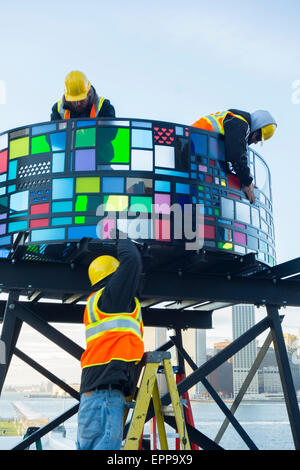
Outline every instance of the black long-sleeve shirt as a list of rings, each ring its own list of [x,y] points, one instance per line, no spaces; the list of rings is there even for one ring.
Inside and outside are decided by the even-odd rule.
[[[130,240],[126,239],[118,241],[118,251],[117,256],[120,262],[119,266],[108,281],[101,295],[98,305],[99,309],[106,313],[111,313],[132,312],[134,309],[134,299],[138,287],[142,266],[140,254],[135,245]],[[117,385],[122,387],[125,395],[129,395],[133,393],[138,371],[137,366],[132,362],[126,362],[113,359],[110,363],[103,365],[87,367],[82,369],[81,385],[80,392],[82,393],[96,389],[99,385]]]
[[[248,166],[248,141],[250,133],[251,119],[251,115],[248,113],[240,110],[230,109],[232,113],[242,116],[247,122],[233,116],[227,115],[223,122],[225,137],[224,135],[226,157],[227,161],[231,162],[234,170],[239,178],[242,185],[246,186],[250,185],[253,180],[251,176],[249,167]]]

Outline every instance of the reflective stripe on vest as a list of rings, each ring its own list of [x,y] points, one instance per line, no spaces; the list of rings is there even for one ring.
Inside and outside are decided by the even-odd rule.
[[[226,112],[216,112],[218,113],[208,115],[201,118],[210,124],[212,128],[212,131],[224,135],[224,127],[223,123],[225,118],[227,115],[231,115],[233,117],[238,118],[246,122],[249,127],[249,124],[246,119],[241,116],[237,114],[235,114],[229,111],[224,111]]]
[[[97,97],[96,103],[94,103],[91,109],[90,114],[90,118],[96,118],[99,113],[102,107],[105,97]],[[63,108],[62,104],[63,100],[59,100],[57,104],[57,110],[63,120],[66,120],[70,118],[70,110],[66,109]],[[96,112],[96,108],[97,110],[97,115]]]

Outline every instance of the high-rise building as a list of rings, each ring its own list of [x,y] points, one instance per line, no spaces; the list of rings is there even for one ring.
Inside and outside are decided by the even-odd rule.
[[[233,356],[233,386],[234,396],[236,396],[240,389],[249,371],[252,366],[257,354],[257,348],[256,341],[254,340]],[[255,323],[255,315],[254,306],[250,305],[237,305],[232,307],[232,317],[233,339],[234,340],[250,329]],[[258,394],[258,377],[256,373],[248,389],[246,395]]]

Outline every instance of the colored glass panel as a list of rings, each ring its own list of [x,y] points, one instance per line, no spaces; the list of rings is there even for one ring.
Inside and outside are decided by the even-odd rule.
[[[11,180],[16,179],[17,175],[17,161],[11,161],[13,162],[9,162],[8,173],[8,179]]]
[[[95,213],[99,205],[102,204],[102,196],[88,195],[80,195],[76,197],[75,210],[77,212],[84,212],[86,211]]]
[[[129,210],[133,212],[144,212],[151,213],[152,211],[152,199],[151,197],[133,196],[132,196],[130,201],[131,203],[130,208]]]
[[[133,149],[131,152],[131,170],[149,171],[153,171],[153,151],[147,150],[143,150]]]
[[[56,124],[46,124],[44,125],[33,126],[32,129],[32,136],[33,136],[46,133],[51,132],[56,130]]]
[[[68,199],[72,198],[73,194],[73,178],[60,178],[58,179],[53,179],[52,182],[52,198],[55,199]]]
[[[17,231],[26,230],[28,225],[27,220],[24,221],[10,222],[8,225],[8,231],[9,233]]]
[[[65,152],[56,152],[58,153],[54,153],[52,159],[52,172],[55,173],[64,172],[65,158]]]
[[[222,197],[221,200],[221,207],[222,217],[233,219],[234,217],[234,203],[232,200],[225,198]]]
[[[155,180],[155,191],[160,192],[170,192],[171,188],[171,185],[169,181],[167,181]]]
[[[155,193],[154,200],[154,204],[156,205],[155,210],[156,213],[165,214],[170,214],[171,196],[167,194],[165,194]]]
[[[51,225],[55,226],[62,225],[71,225],[72,223],[72,217],[53,217],[51,220]]]
[[[15,193],[10,196],[10,210],[13,211],[23,211],[28,209],[29,199],[29,191],[20,191],[22,192]]]
[[[132,127],[139,127],[152,128],[152,122],[136,121],[132,121],[131,123]]]
[[[97,130],[97,164],[106,163],[129,163],[129,144],[130,136],[129,129],[115,128],[103,128],[99,127]]]
[[[152,149],[153,148],[152,135],[152,131],[141,129],[132,129],[131,134],[131,139],[132,137],[131,143],[132,147],[137,147],[141,148]]]
[[[49,212],[49,203],[44,203],[40,204],[36,204],[31,206],[30,209],[30,214],[34,215],[39,214],[45,214]]]
[[[94,127],[92,128],[86,128],[77,130],[76,133],[75,146],[76,148],[83,147],[93,147],[95,146],[96,138],[96,128]]]
[[[124,178],[120,177],[103,177],[102,180],[102,192],[105,193],[123,193],[124,191]]]
[[[130,194],[152,194],[152,191],[153,183],[152,179],[138,178],[130,178],[130,177],[126,179],[126,192]]]
[[[198,166],[199,171],[203,172],[207,172],[207,166],[201,165]]]
[[[77,121],[76,123],[76,127],[87,127],[94,126],[96,125],[96,121],[92,120],[88,119],[90,120],[81,121]]]
[[[64,151],[66,146],[66,132],[60,132],[56,133],[50,134],[50,139],[51,147],[52,151]]]
[[[102,224],[100,224],[102,228],[102,234],[99,234],[101,239],[109,239],[114,238],[115,236],[115,234],[110,232],[114,229],[115,229],[115,220],[113,219],[105,219]],[[113,236],[114,234],[114,237]]]
[[[0,224],[0,235],[2,235],[6,234],[6,224]]]
[[[154,128],[153,126],[154,136],[154,141],[156,144],[171,145],[174,141],[174,129],[172,128],[160,126],[155,126]]]
[[[228,187],[239,190],[241,189],[240,179],[237,176],[232,174],[228,174],[227,179],[228,183]]]
[[[220,160],[225,160],[225,146],[224,141],[213,137],[209,137],[209,156],[210,158],[214,158]]]
[[[31,140],[31,154],[36,154],[50,152],[50,148],[49,144],[47,140],[47,136],[45,135],[41,135],[43,136],[33,137]]]
[[[252,225],[256,226],[256,227],[260,228],[260,226],[259,211],[255,208],[251,208],[252,216]]]
[[[204,225],[204,238],[213,239],[217,238],[216,237],[216,227],[212,225]]]
[[[234,242],[243,245],[247,245],[247,238],[246,234],[241,232],[235,231],[234,232]]]
[[[189,194],[190,194],[190,185],[188,184],[180,183],[176,183],[176,193]]]
[[[85,223],[85,221],[86,217],[84,216],[76,216],[74,219],[75,224],[81,224]]]
[[[48,229],[32,230],[31,233],[31,241],[35,242],[40,241],[45,241],[64,240],[65,238],[65,229],[63,228],[50,228]]]
[[[7,134],[0,135],[0,150],[4,149],[8,147],[8,134],[6,133]]]
[[[168,219],[158,219],[160,220],[155,220],[155,239],[159,241],[171,241],[171,227],[170,220]]]
[[[202,134],[192,133],[190,134],[191,148],[191,153],[199,154],[203,155],[207,155],[207,136]]]
[[[53,202],[52,205],[52,213],[56,213],[71,212],[73,206],[72,201],[61,201],[57,202]]]
[[[91,226],[83,225],[85,226],[71,227],[67,229],[68,235],[68,239],[79,239],[79,240],[84,237],[98,238],[97,237],[96,226]]]
[[[105,211],[126,211],[128,208],[128,196],[123,196],[112,195],[108,196],[104,196],[104,199]]]
[[[9,146],[9,159],[19,158],[20,157],[25,156],[29,154],[29,137],[26,137],[22,138],[10,141]]]
[[[217,239],[220,240],[232,241],[232,232],[230,229],[222,227],[218,226],[220,227],[217,227]]]
[[[226,243],[220,242],[219,241],[217,245],[219,249],[230,250],[234,249],[233,248],[233,244],[232,243],[224,242]]]
[[[178,170],[188,171],[189,159],[189,140],[185,138],[176,137],[175,142],[175,168]]]
[[[95,170],[96,166],[96,158],[95,149],[86,149],[84,150],[76,150],[75,155],[75,171],[86,171]]]
[[[172,170],[156,169],[155,168],[155,173],[157,174],[171,176],[176,176],[180,177],[189,178],[189,173],[185,172],[176,171]],[[200,180],[200,176],[199,174],[199,178]]]
[[[249,205],[236,201],[236,219],[237,219],[243,222],[250,224],[250,209]]]
[[[0,152],[0,173],[6,172],[7,170],[7,160],[8,152],[7,150],[3,150],[5,151]]]
[[[155,145],[155,166],[169,168],[175,168],[175,156],[174,147],[167,146],[161,145]]]
[[[100,190],[100,178],[98,177],[79,177],[77,178],[76,179],[76,193],[98,193]]]
[[[32,219],[30,222],[30,227],[32,228],[45,227],[49,225],[49,219],[47,218],[43,218],[45,219]]]

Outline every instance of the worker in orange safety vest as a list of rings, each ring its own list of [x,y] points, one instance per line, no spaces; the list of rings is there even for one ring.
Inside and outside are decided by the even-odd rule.
[[[126,396],[130,396],[134,392],[139,372],[139,365],[144,353],[142,312],[139,300],[135,297],[138,286],[142,263],[139,251],[130,239],[118,239],[118,259],[111,256],[104,255],[97,258],[89,265],[89,277],[95,292],[88,297],[84,317],[86,337],[86,349],[81,358],[82,374],[80,392],[80,405],[78,415],[78,425],[77,450],[118,450],[121,446],[123,434],[123,419]]]
[[[274,119],[268,111],[258,110],[251,114],[247,112],[234,109],[231,109],[226,111],[208,115],[201,118],[191,126],[224,135],[226,160],[231,163],[233,168],[240,180],[243,189],[247,197],[251,203],[255,202],[253,178],[250,174],[250,170],[248,166],[248,145],[255,144],[261,141],[267,140],[272,137],[276,129],[277,125]]]
[[[115,111],[109,100],[103,97],[98,96],[94,88],[83,73],[79,71],[72,71],[65,77],[65,88],[63,98],[53,105],[51,115],[51,121],[60,120],[65,120],[71,118],[78,118],[115,117]]]

